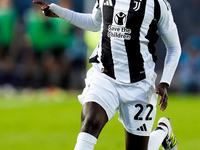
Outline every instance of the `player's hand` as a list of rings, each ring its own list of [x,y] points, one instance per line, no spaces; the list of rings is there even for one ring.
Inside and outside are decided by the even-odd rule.
[[[160,95],[159,106],[160,104],[160,108],[163,112],[167,107],[168,103],[168,96],[167,92],[169,85],[166,83],[160,83],[156,91],[156,94]]]
[[[35,4],[41,5],[41,11],[46,15],[44,16],[52,17],[56,18],[60,16],[57,15],[49,9],[49,5],[52,4],[47,2],[41,1],[33,1],[34,5]]]

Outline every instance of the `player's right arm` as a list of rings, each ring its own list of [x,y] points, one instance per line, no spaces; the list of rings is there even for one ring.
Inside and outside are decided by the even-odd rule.
[[[61,7],[53,3],[50,3],[42,1],[33,1],[34,4],[38,4],[41,5],[41,9],[44,13],[46,16],[51,17],[58,17],[73,24],[78,27],[82,29],[96,32],[100,30],[101,26],[102,19],[101,18],[101,9],[98,7],[96,6],[99,6],[98,1],[96,3],[93,10],[92,14],[81,13],[75,12],[66,8]]]

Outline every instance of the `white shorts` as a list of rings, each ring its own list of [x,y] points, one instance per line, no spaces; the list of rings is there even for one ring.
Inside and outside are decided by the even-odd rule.
[[[148,74],[148,78],[139,82],[130,84],[123,84],[118,82],[93,68],[92,68],[87,72],[86,85],[84,89],[82,94],[78,96],[80,103],[83,104],[87,102],[95,102],[102,106],[106,112],[109,120],[115,115],[119,109],[119,121],[123,124],[125,129],[130,133],[137,135],[144,136],[148,136],[150,135],[155,118],[156,114],[157,96],[155,93],[155,87],[154,85],[156,77],[155,73],[151,75]]]

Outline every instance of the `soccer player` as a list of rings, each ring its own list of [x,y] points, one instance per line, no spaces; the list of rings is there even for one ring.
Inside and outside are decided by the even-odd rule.
[[[173,149],[177,149],[177,143],[172,130],[169,120],[166,118],[161,118],[156,129],[151,133],[156,114],[157,94],[160,95],[159,105],[162,111],[166,110],[168,98],[167,91],[176,69],[181,52],[181,48],[176,25],[173,20],[173,16],[171,11],[170,4],[165,0],[97,0],[92,13],[88,14],[75,12],[66,8],[63,8],[55,4],[39,1],[34,1],[35,4],[40,4],[43,12],[46,16],[53,17],[58,17],[71,23],[83,29],[93,31],[101,31],[99,43],[89,60],[93,65],[87,73],[86,84],[82,94],[78,98],[82,104],[81,123],[81,131],[78,136],[75,150],[93,150],[101,131],[104,126],[115,114],[119,109],[119,119],[124,126],[126,134],[126,150],[155,150],[159,148],[162,142],[163,147],[168,150]],[[156,91],[155,86],[156,74],[154,70],[156,61],[155,49],[154,45],[158,38],[158,34],[162,38],[167,50],[162,77]]]

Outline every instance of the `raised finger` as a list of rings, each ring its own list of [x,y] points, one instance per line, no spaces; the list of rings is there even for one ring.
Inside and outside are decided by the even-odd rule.
[[[44,5],[45,3],[46,2],[40,1],[33,1],[34,4]]]

